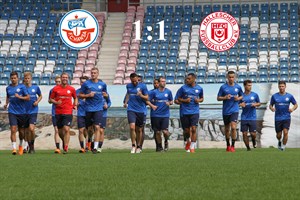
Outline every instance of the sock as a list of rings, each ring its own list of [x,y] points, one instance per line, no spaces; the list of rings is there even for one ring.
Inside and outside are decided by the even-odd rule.
[[[282,145],[282,147],[280,148],[285,149],[286,147],[286,145]]]
[[[132,143],[132,147],[135,147],[137,145],[133,144]]]
[[[16,142],[12,142],[12,148],[15,149],[16,149]]]
[[[19,145],[20,146],[22,146],[23,142],[23,140],[20,140]]]
[[[34,149],[34,140],[31,140],[32,147],[31,147],[33,151]]]
[[[191,149],[195,149],[196,143],[197,142],[191,142],[190,150]]]
[[[99,142],[94,142],[94,149],[97,149],[98,147]]]
[[[80,141],[80,147],[83,148],[84,148],[84,142],[82,141]]]
[[[281,140],[278,140],[278,146],[281,146]]]
[[[68,151],[68,145],[65,145],[64,147],[64,151]]]
[[[86,147],[88,147],[89,143],[87,141],[86,143]]]
[[[256,141],[253,137],[252,139],[252,141],[254,148],[256,145]]]
[[[57,149],[60,149],[60,143],[55,143]]]
[[[250,149],[250,146],[248,145],[246,145],[247,149]]]
[[[232,139],[232,145],[230,146],[234,147],[235,143],[236,140],[234,139]]]
[[[162,149],[162,144],[160,143],[157,144],[158,148],[158,149]]]
[[[28,146],[28,142],[26,140],[25,142],[24,149],[26,149],[27,151]]]
[[[141,149],[141,146],[139,145],[137,145],[137,148]]]
[[[230,145],[229,139],[226,139],[226,142],[227,146],[231,146]]]
[[[99,148],[102,148],[103,142],[100,141],[98,145]]]

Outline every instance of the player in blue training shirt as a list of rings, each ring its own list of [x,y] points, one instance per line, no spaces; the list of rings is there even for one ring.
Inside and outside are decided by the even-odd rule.
[[[239,111],[239,101],[242,99],[243,95],[242,89],[239,85],[235,83],[235,72],[233,71],[229,71],[227,75],[227,83],[223,84],[220,88],[217,96],[217,100],[219,101],[223,101],[223,110],[222,108],[223,119],[225,126],[225,134],[227,147],[226,150],[228,152],[235,152],[235,147],[234,147],[236,139],[236,130]],[[230,135],[232,140],[231,146],[230,143]],[[230,128],[231,130],[231,135],[230,132]]]
[[[77,118],[77,124],[79,133],[78,138],[79,138],[80,148],[79,153],[85,153],[84,142],[87,135],[86,132],[87,132],[86,127],[86,102],[84,98],[80,98],[79,96],[82,91],[80,87],[79,89],[76,90],[76,94],[78,99],[78,103]],[[80,77],[80,85],[81,85],[89,79],[87,76],[84,76]]]
[[[243,139],[247,149],[249,151],[251,150],[249,144],[249,139],[247,135],[249,131],[252,139],[253,147],[256,148],[256,118],[257,120],[256,113],[256,108],[260,106],[261,105],[259,97],[257,93],[253,92],[252,91],[252,81],[250,80],[245,80],[243,84],[245,89],[243,94],[243,98],[240,102],[240,106],[242,107],[241,122],[241,131],[243,134]]]
[[[98,81],[99,72],[98,68],[92,68],[91,73],[91,79],[86,81],[81,87],[82,92],[79,96],[86,99],[86,123],[87,127],[91,128],[94,124],[94,146],[92,150],[92,151],[95,155],[97,152],[98,145],[101,137],[100,127],[102,126],[101,123],[103,115],[103,107],[105,100],[106,99],[103,99],[108,97],[107,92],[107,86],[103,81],[99,80]]]
[[[142,138],[140,148],[141,146],[141,150],[142,152],[142,147],[144,142],[145,134],[145,126],[144,124],[142,134]],[[147,114],[147,106],[145,106],[144,115],[144,119],[145,117],[144,121],[146,122]],[[139,83],[143,83],[143,78],[142,80],[143,77],[138,75],[138,81]],[[136,127],[136,128],[136,133],[138,130],[137,131],[138,127]],[[146,103],[147,105],[147,102]]]
[[[59,154],[61,153],[60,148],[60,137],[63,142],[63,136],[60,136],[59,134],[57,125],[55,115],[55,104],[53,104],[52,103],[50,100],[50,98],[53,88],[49,91],[48,103],[49,103],[52,104],[52,110],[51,115],[52,113],[52,122],[54,129],[54,139],[56,148],[54,153]],[[61,78],[62,77],[58,76],[54,78],[56,79],[55,80],[56,86],[61,84]]]
[[[124,107],[127,108],[127,114],[128,120],[130,127],[130,133],[132,144],[131,154],[132,153],[141,153],[141,149],[142,135],[143,127],[145,123],[144,112],[145,112],[146,102],[148,99],[148,91],[146,85],[143,83],[139,83],[138,80],[138,75],[135,73],[131,73],[133,74],[130,74],[131,83],[127,84],[126,87],[127,91],[124,103]],[[137,132],[136,130],[136,125],[138,128]]]
[[[6,89],[6,102],[4,106],[4,110],[8,108],[8,114],[11,133],[12,151],[12,155],[16,155],[17,152],[16,147],[16,133],[18,128],[19,134],[20,143],[19,148],[19,154],[22,155],[23,153],[22,143],[21,142],[23,141],[25,132],[25,128],[28,128],[29,124],[28,123],[26,111],[25,102],[30,100],[30,97],[26,88],[24,84],[19,84],[18,73],[13,71],[10,75],[10,79],[11,83]]]
[[[272,95],[269,107],[272,112],[275,112],[275,129],[277,134],[278,144],[278,149],[284,151],[288,140],[288,132],[290,127],[291,119],[291,113],[297,109],[298,105],[294,97],[290,94],[285,91],[286,89],[286,82],[284,81],[279,81],[278,85],[279,91],[279,92]],[[290,108],[290,104],[294,104],[292,108]],[[283,132],[283,141],[281,141],[282,135]]]
[[[149,91],[148,90],[149,100],[151,96],[154,90],[155,92],[156,88],[157,90],[159,86],[159,82],[158,79],[154,79],[153,82],[153,89]],[[154,137],[156,148],[157,153],[158,151],[158,145],[155,132],[154,131],[153,139]],[[151,113],[153,109],[152,110],[153,104],[149,101],[150,100],[146,101],[146,104],[150,106],[151,110],[150,111],[150,115],[151,117]],[[153,127],[151,127],[152,129],[153,131]],[[152,119],[151,120],[152,122]],[[151,124],[152,126],[152,123]]]
[[[106,94],[108,95],[103,106],[103,115],[101,123],[100,132],[101,130],[101,135],[97,150],[98,153],[101,153],[102,151],[102,146],[104,142],[104,133],[106,126],[107,119],[108,107],[109,109],[111,105],[111,101],[109,95],[110,94]]]
[[[168,145],[169,133],[168,128],[169,126],[170,110],[169,106],[173,104],[173,99],[172,92],[167,88],[166,87],[166,79],[162,77],[158,78],[159,84],[159,88],[151,91],[151,93],[149,96],[149,101],[152,105],[151,106],[151,124],[156,138],[157,144],[157,151],[160,152],[164,150],[166,151],[168,150]],[[164,144],[164,149],[163,149],[162,145],[162,141],[161,133],[162,131],[165,139]]]
[[[174,99],[174,103],[178,105],[179,105],[179,113],[181,126],[183,131],[184,147],[185,149],[186,145],[187,141],[187,136],[185,136],[191,132],[189,130],[189,133],[187,133],[186,134],[185,129],[183,121],[182,108],[182,104],[183,103],[179,102],[178,97],[178,90],[177,92]],[[185,85],[186,83],[186,77],[185,79]],[[187,149],[185,150],[189,151],[189,149]],[[189,138],[190,138],[190,134],[188,137]]]
[[[26,106],[26,110],[29,122],[29,127],[26,131],[26,135],[25,138],[26,138],[29,145],[29,153],[35,153],[34,145],[35,137],[35,126],[37,121],[38,109],[38,105],[39,103],[42,99],[42,94],[40,89],[38,85],[32,85],[32,76],[31,72],[25,72],[24,75],[24,83],[27,89],[30,96],[30,100],[25,102]],[[24,150],[26,149],[25,147]]]
[[[196,137],[196,129],[198,125],[199,121],[199,114],[200,110],[199,107],[199,103],[203,102],[204,98],[203,93],[203,88],[198,85],[195,83],[196,78],[195,74],[191,73],[189,73],[186,78],[186,84],[184,85],[177,91],[178,99],[182,106],[182,121],[184,125],[186,134],[187,140],[186,148],[188,152],[195,153],[197,135]],[[191,135],[191,141],[187,138]]]

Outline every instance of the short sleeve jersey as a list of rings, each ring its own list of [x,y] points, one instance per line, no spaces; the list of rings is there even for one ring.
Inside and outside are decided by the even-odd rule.
[[[259,97],[256,92],[252,92],[249,94],[243,94],[243,100],[242,98],[241,102],[245,102],[246,107],[242,108],[241,120],[256,120],[256,108],[251,105],[254,103],[260,103],[260,101]]]
[[[129,96],[128,105],[127,110],[139,113],[144,113],[145,115],[146,104],[144,100],[139,96],[137,96],[137,92],[140,91],[144,95],[148,95],[148,91],[146,85],[143,83],[139,83],[135,86],[131,83],[130,83],[126,85],[127,93]]]
[[[65,87],[58,85],[53,88],[50,98],[56,100],[54,101],[59,101],[59,100],[63,103],[59,104],[56,104],[55,107],[55,114],[58,115],[64,114],[67,115],[72,115],[73,107],[72,98],[76,99],[76,93],[75,88],[71,87],[73,86],[68,85]]]
[[[272,95],[270,103],[272,106],[275,105],[275,110],[276,108],[275,115],[275,121],[279,121],[292,119],[289,111],[289,107],[291,103],[294,105],[297,103],[292,94],[286,93],[283,95],[282,95],[279,93],[274,93],[276,94]]]
[[[168,89],[166,88],[162,91],[161,91],[158,89],[153,90],[152,94],[148,97],[150,97],[149,100],[158,108],[155,110],[151,110],[151,117],[170,117],[170,111],[169,106],[165,103],[168,102],[169,102],[173,100],[172,92]]]
[[[32,87],[26,87],[29,95],[30,95],[30,100],[25,102],[26,106],[26,110],[27,114],[34,114],[38,113],[38,106],[35,106],[33,105],[35,101],[37,101],[38,96],[42,95],[41,94],[41,91],[39,87],[40,86],[34,85],[30,86]]]
[[[6,89],[6,94],[9,100],[9,103],[8,112],[14,114],[18,115],[21,114],[26,114],[26,109],[25,105],[26,101],[20,99],[15,96],[16,93],[21,96],[27,96],[28,94],[27,88],[23,84],[19,84],[15,86],[9,85]]]

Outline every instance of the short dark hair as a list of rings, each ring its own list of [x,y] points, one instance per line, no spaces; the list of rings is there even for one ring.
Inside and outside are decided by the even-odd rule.
[[[196,75],[194,73],[190,73],[186,76],[193,76],[191,77],[196,78]]]
[[[162,78],[163,79],[167,79],[166,78],[162,76],[163,77],[159,77],[158,80],[158,82],[160,82]]]
[[[283,84],[286,85],[286,81],[281,80],[278,82],[278,86],[279,85]]]
[[[244,80],[243,84],[245,87],[248,83],[252,83],[252,81],[248,79],[246,80]]]
[[[234,74],[236,73],[233,71],[229,71],[227,74],[227,75]]]
[[[153,83],[157,81],[158,82],[159,82],[159,78],[155,78],[153,81]]]
[[[18,73],[16,71],[12,71],[10,74],[10,78],[11,77],[16,75],[18,78]]]
[[[83,79],[88,80],[90,79],[86,76],[82,76],[78,79],[82,80]]]
[[[135,73],[131,73],[130,75],[130,79],[137,77],[139,76]]]

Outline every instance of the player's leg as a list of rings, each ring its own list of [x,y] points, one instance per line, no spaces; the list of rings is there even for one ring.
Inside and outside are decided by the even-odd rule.
[[[186,140],[185,150],[188,152],[190,152],[191,140],[191,134],[190,119],[189,115],[183,115],[182,118],[182,127],[184,127],[184,132]]]
[[[55,116],[52,115],[52,122],[54,130],[54,139],[56,148],[54,153],[58,153],[59,155],[60,151],[60,139],[58,131],[57,124]]]
[[[30,130],[29,131],[27,135],[28,135],[29,152],[30,153],[35,153],[34,145],[35,137],[35,126],[37,119],[37,114],[38,113],[29,115],[29,128],[26,130]]]
[[[155,132],[154,128],[155,130],[154,126],[154,122],[155,124],[154,119],[155,121],[154,117],[152,117],[150,118],[151,124],[151,129],[152,129],[154,133],[153,136],[154,141],[155,139],[156,153],[158,150],[158,142],[156,136],[157,138],[156,134],[156,130]]]
[[[145,137],[145,128],[146,120],[147,116],[145,114],[143,120],[144,120],[144,124],[142,128],[142,132],[141,145],[140,146],[142,151],[142,149]]]
[[[283,151],[285,150],[288,139],[288,133],[290,126],[290,120],[284,120],[283,127],[283,144],[281,148],[282,152]]]
[[[100,129],[103,115],[103,111],[96,111],[95,113],[94,111],[93,121],[95,130],[94,135],[94,146],[92,150],[92,151],[94,154],[97,153],[97,150],[101,136],[102,133],[101,133]]]
[[[168,117],[166,118],[162,118],[161,123],[161,127],[160,127],[163,133],[164,137],[164,150],[167,151],[169,150],[169,142],[168,142],[170,134],[168,130],[169,124],[169,119]]]
[[[159,118],[155,117],[151,117],[151,125],[154,132],[154,136],[156,144],[156,152],[160,152],[163,151],[162,144],[162,140],[160,131],[159,126]]]
[[[231,152],[235,152],[235,143],[237,136],[237,130],[236,132],[237,127],[238,113],[237,111],[237,113],[233,113],[230,117],[230,121],[231,135],[232,142],[231,145]]]
[[[80,149],[79,151],[80,153],[84,153],[85,151],[84,147],[84,143],[85,137],[84,139],[85,125],[85,117],[81,116],[77,116],[77,125],[79,134],[78,137],[80,145]]]
[[[135,153],[136,149],[136,117],[137,119],[136,113],[135,113],[131,111],[127,111],[127,115],[130,131],[130,135],[132,144],[131,153]]]
[[[25,135],[25,128],[20,126],[18,126],[19,138],[20,141],[19,146],[19,153],[18,151],[19,155],[23,155],[23,143]]]
[[[69,144],[70,138],[70,126],[72,125],[72,121],[73,117],[72,115],[63,115],[63,122],[62,120],[63,125],[64,141],[64,153],[67,153],[68,151]]]
[[[275,127],[276,135],[278,142],[278,149],[281,150],[282,144],[282,140],[281,142],[282,137],[283,127],[283,121],[275,121]]]
[[[100,153],[102,152],[102,148],[104,141],[105,132],[107,117],[102,117],[102,119],[100,129],[100,140],[97,148],[97,152]]]
[[[249,139],[247,133],[248,135],[248,125],[246,120],[242,120],[241,123],[241,131],[243,135],[243,140],[246,147],[249,152],[251,150],[249,144]]]
[[[27,117],[29,116],[27,115],[17,115],[18,130],[19,134],[19,141],[20,139],[19,148],[19,155],[23,155],[23,143],[24,141],[26,128],[30,127],[29,126],[29,121]]]
[[[11,135],[10,137],[12,145],[12,154],[15,155],[16,155],[17,152],[16,147],[16,140],[17,124],[17,120],[16,115],[9,113],[9,120]]]
[[[230,115],[223,115],[223,120],[225,128],[225,133],[226,147],[227,145],[226,151],[229,152],[231,151],[230,138]]]
[[[191,145],[190,149],[191,153],[194,153],[195,152],[197,137],[197,128],[199,120],[199,114],[194,114],[190,116],[190,120],[191,134]]]
[[[137,146],[136,153],[141,153],[142,148],[141,146],[143,138],[142,139],[143,132],[143,128],[145,124],[144,113],[136,113],[136,126],[138,131],[136,133],[136,139],[138,142],[137,141]]]
[[[250,121],[249,131],[252,139],[253,148],[256,148],[256,128],[257,130],[256,124],[256,120],[252,120],[254,121]]]

